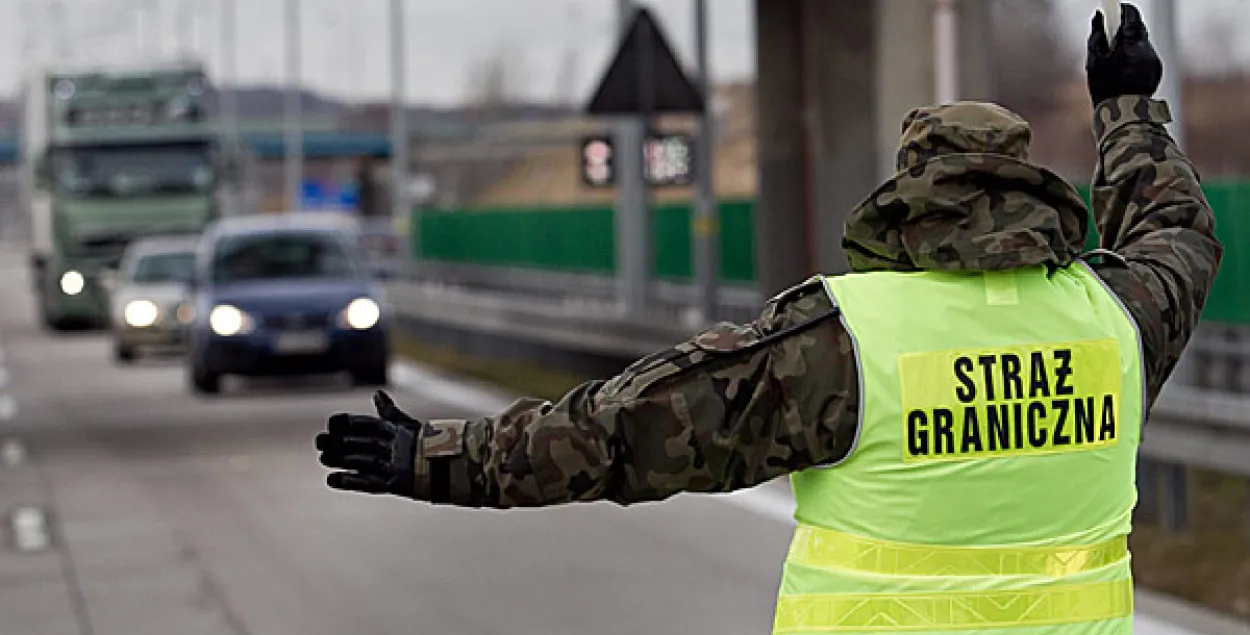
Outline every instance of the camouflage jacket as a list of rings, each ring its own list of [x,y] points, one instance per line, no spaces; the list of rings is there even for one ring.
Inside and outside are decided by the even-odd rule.
[[[859,403],[857,366],[849,336],[836,315],[818,277],[771,298],[756,321],[743,325],[720,324],[676,346],[641,359],[613,379],[583,383],[554,404],[525,398],[493,418],[429,421],[417,447],[416,499],[463,506],[505,508],[604,500],[622,504],[661,500],[681,492],[724,492],[758,485],[779,476],[844,458],[855,439]],[[1055,174],[1027,163],[1029,125],[1011,112],[984,103],[914,110],[904,124],[898,173],[848,216],[844,244],[853,270],[995,270],[1046,263],[1063,267],[1077,258],[1085,241],[1089,212],[1075,190]],[[1093,206],[1105,256],[1092,265],[1127,307],[1139,327],[1145,355],[1148,397],[1152,404],[1195,328],[1222,254],[1196,171],[1164,129],[1171,116],[1165,103],[1141,97],[1125,97],[1100,104],[1093,125],[1100,156],[1093,184]]]

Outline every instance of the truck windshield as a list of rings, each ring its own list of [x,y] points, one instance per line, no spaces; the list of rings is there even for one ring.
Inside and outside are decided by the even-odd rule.
[[[197,142],[148,146],[106,146],[62,148],[55,152],[53,159],[58,189],[64,193],[77,195],[127,196],[139,194],[164,193],[205,192],[212,186],[214,175],[209,145]]]
[[[214,281],[220,283],[267,279],[319,278],[350,278],[357,274],[351,255],[342,243],[332,236],[311,232],[303,233],[269,234],[228,238],[218,248],[213,262],[212,277]]]
[[[195,257],[193,253],[181,253],[175,252],[144,255],[139,257],[134,264],[131,280],[139,284],[150,284],[173,283],[181,282],[189,278],[193,270]]]

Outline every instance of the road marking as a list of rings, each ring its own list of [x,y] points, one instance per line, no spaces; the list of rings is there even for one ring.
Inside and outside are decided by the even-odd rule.
[[[28,553],[47,549],[51,542],[47,529],[46,517],[43,511],[37,507],[20,507],[14,509],[10,517],[10,524],[17,550]]]
[[[792,496],[767,489],[769,485],[761,485],[753,488],[715,496],[720,500],[762,517],[792,526],[795,525],[794,515],[796,506]]]
[[[17,407],[16,400],[10,395],[4,394],[0,396],[0,420],[10,420],[16,417],[17,411]]]
[[[24,461],[26,454],[25,449],[21,442],[15,438],[7,438],[0,445],[0,459],[6,467],[11,468],[20,466]]]
[[[422,398],[471,411],[473,415],[483,416],[497,414],[512,404],[512,400],[504,400],[489,392],[456,381],[443,378],[423,369],[417,365],[405,362],[397,362],[393,366],[394,382],[400,387]]]

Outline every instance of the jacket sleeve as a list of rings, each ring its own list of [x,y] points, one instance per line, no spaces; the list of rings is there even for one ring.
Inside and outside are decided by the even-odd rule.
[[[623,505],[664,499],[681,492],[723,492],[755,486],[787,473],[841,459],[849,453],[858,423],[858,378],[852,343],[818,278],[772,298],[759,318],[748,325],[719,324],[678,345],[639,360],[611,380],[584,382],[555,403],[523,398],[497,416],[471,420],[429,421],[418,445],[415,497],[419,500],[471,507],[532,507],[601,500]]]
[[[1163,126],[1172,120],[1166,103],[1141,96],[1128,96],[1104,102],[1095,109],[1094,132],[1098,142],[1099,160],[1092,188],[1092,204],[1103,248],[1121,257],[1094,267],[1123,302],[1140,330],[1144,354],[1148,403],[1152,404],[1173,370],[1198,323],[1222,256],[1222,248],[1214,233],[1214,216],[1201,189],[1199,174]]]

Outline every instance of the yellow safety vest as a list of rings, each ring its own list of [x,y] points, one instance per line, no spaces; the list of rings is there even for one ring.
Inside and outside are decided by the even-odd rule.
[[[842,463],[792,475],[798,525],[784,569],[774,626],[776,634],[916,632],[1029,635],[1132,635],[1133,591],[1127,540],[1136,499],[1135,470],[1144,409],[1142,354],[1136,326],[1117,298],[1083,262],[1063,268],[1033,267],[1004,272],[877,272],[825,278],[826,286],[854,340],[861,376],[860,423],[855,448]]]

